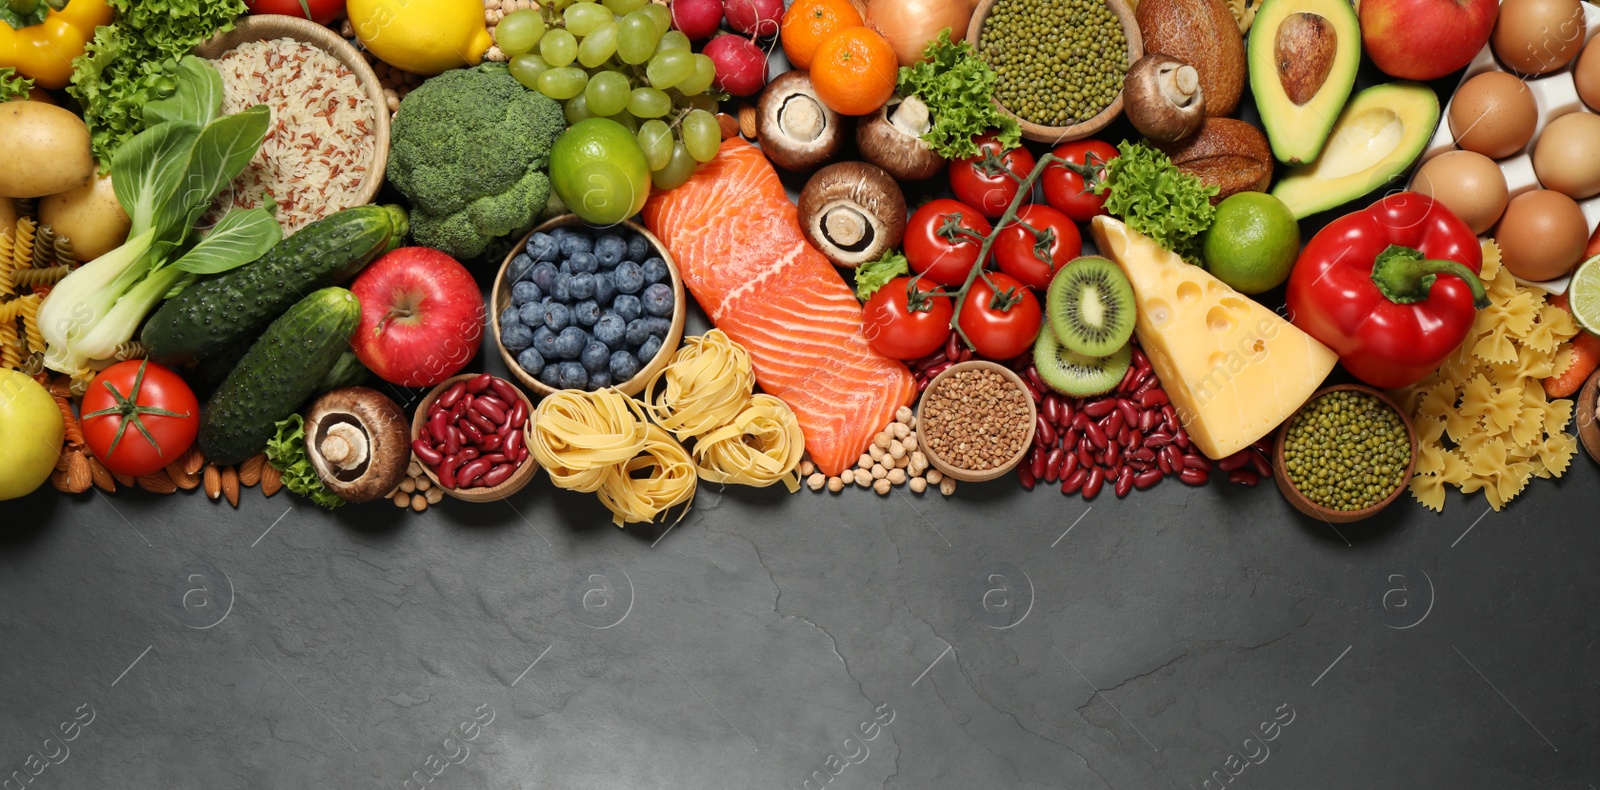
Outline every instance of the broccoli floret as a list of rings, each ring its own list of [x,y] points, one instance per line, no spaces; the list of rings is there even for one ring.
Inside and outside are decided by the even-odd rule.
[[[567,124],[559,103],[522,87],[501,64],[485,64],[475,68],[448,71],[423,83],[405,97],[393,121],[387,171],[388,180],[412,202],[412,233],[417,243],[441,250],[457,258],[472,258],[482,253],[491,240],[525,230],[544,209],[551,191],[547,171],[550,147]]]

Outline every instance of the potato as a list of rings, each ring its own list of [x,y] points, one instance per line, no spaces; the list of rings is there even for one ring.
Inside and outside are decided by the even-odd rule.
[[[60,193],[88,183],[94,174],[95,162],[91,152],[90,134],[83,121],[69,110],[40,102],[19,101],[0,104],[0,197],[33,198]]]
[[[114,193],[111,175],[107,173],[96,177],[89,183],[61,193],[50,195],[39,200],[37,210],[40,224],[49,226],[59,235],[67,237],[70,241],[75,257],[84,262],[92,260],[125,243],[132,222],[120,205]]]

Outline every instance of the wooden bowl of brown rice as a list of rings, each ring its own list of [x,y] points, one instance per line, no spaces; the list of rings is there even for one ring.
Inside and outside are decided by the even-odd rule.
[[[286,236],[314,221],[342,209],[372,203],[383,183],[390,140],[390,117],[378,78],[356,48],[330,29],[304,19],[281,15],[253,15],[240,18],[233,30],[215,36],[195,48],[194,54],[210,61],[224,77],[223,113],[236,112],[259,103],[268,104],[273,116],[266,141],[241,176],[220,195],[207,219],[214,221],[231,208],[248,208],[264,205],[263,194],[271,194]]]

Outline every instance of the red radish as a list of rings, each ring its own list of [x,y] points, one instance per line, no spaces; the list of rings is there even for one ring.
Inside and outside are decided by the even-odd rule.
[[[716,33],[723,17],[723,10],[721,0],[674,0],[670,7],[674,27],[685,34],[692,42],[699,42],[709,38]]]
[[[383,380],[409,387],[433,387],[462,369],[478,352],[485,309],[481,291],[467,269],[444,252],[424,247],[403,247],[390,252],[366,268],[349,287],[361,302],[361,318],[351,343],[359,360]]]
[[[712,59],[716,70],[715,86],[735,96],[749,96],[761,91],[767,82],[768,66],[765,52],[748,39],[737,35],[725,34],[712,39],[704,48],[703,53]]]
[[[722,0],[722,11],[732,28],[741,33],[757,37],[778,35],[781,19],[785,10],[783,0]]]

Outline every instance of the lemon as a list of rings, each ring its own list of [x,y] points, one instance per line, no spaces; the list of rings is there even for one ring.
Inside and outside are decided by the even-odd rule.
[[[1245,294],[1259,294],[1281,285],[1288,277],[1299,253],[1299,226],[1292,213],[1282,201],[1269,194],[1257,192],[1241,192],[1226,198],[1217,207],[1214,221],[1203,237],[1203,255],[1207,269],[1226,284]]]
[[[453,68],[478,64],[493,42],[485,23],[483,3],[479,0],[348,0],[347,13],[358,38],[367,49],[391,66],[424,76],[433,76]]]
[[[1571,280],[1568,293],[1569,307],[1578,324],[1590,332],[1600,334],[1600,254],[1583,262],[1575,272]]]

